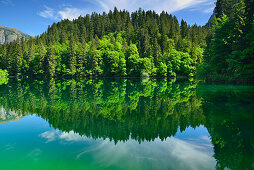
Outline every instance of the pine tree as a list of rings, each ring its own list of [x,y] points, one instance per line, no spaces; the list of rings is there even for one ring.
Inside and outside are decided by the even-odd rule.
[[[239,72],[241,78],[245,80],[253,82],[254,80],[254,45],[254,20],[252,23],[252,26],[247,35],[246,38],[248,46],[247,47],[242,53],[240,61],[240,67],[238,71],[238,74]]]
[[[222,17],[224,11],[223,10],[223,0],[217,0],[216,4],[215,11],[214,10],[216,18],[218,18]]]
[[[15,55],[15,60],[13,60],[13,62],[14,68],[12,68],[16,71],[14,71],[15,75],[19,76],[21,73],[22,66],[23,62],[23,55],[21,45],[19,39],[18,39],[15,44],[15,50],[14,57]]]
[[[38,74],[42,74],[46,71],[44,71],[44,67],[43,67],[45,64],[44,65],[46,53],[47,52],[45,47],[44,46],[42,42],[39,42],[38,51],[38,68],[37,72]]]
[[[69,62],[68,60],[69,68],[69,74],[72,76],[74,76],[76,72],[76,66],[77,58],[76,60],[77,52],[76,42],[73,36],[71,36],[69,53],[69,58],[68,56]]]
[[[52,44],[51,45],[50,43],[48,48],[46,58],[47,56],[47,66],[48,76],[50,77],[54,77],[56,76],[55,72],[56,74],[56,68],[57,62],[55,54],[54,48]]]
[[[81,42],[78,47],[78,52],[79,50],[77,57],[77,71],[79,75],[79,76],[83,76],[85,75],[85,71],[87,64],[87,46],[86,42],[84,38],[82,38]]]
[[[151,47],[149,34],[147,29],[145,29],[144,34],[143,46],[144,50],[144,56],[149,57],[152,55],[152,49],[151,48],[153,47]]]
[[[182,39],[186,38],[188,35],[188,27],[187,23],[183,20],[181,20],[181,27],[180,25],[181,35]]]
[[[153,44],[153,54],[155,66],[158,66],[160,61],[159,58],[161,55],[161,50],[157,40],[157,38],[155,38]]]
[[[31,74],[33,70],[31,70],[32,68],[32,60],[33,60],[35,56],[35,52],[34,43],[33,39],[30,39],[28,48],[28,52],[26,60],[27,65],[25,66],[27,67],[25,71],[27,75],[28,74]]]
[[[0,65],[3,70],[7,69],[7,63],[8,65],[7,60],[7,47],[4,43],[4,45],[1,45],[0,48],[0,57],[1,55],[0,61]]]
[[[97,54],[97,47],[95,39],[94,38],[91,42],[91,45],[90,58],[91,65],[92,75],[96,75],[98,71],[99,67],[98,59]]]

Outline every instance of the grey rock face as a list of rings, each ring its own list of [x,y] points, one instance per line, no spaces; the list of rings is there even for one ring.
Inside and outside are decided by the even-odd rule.
[[[13,41],[17,39],[18,37],[18,35],[14,34],[10,35],[7,35],[5,38],[5,42],[7,42],[8,43]]]
[[[0,44],[3,44],[5,41],[5,37],[4,30],[0,30]]]
[[[11,122],[15,122],[22,118],[22,116],[17,113],[13,111],[7,110],[4,109],[2,105],[0,108],[0,124],[3,123]]]
[[[22,37],[26,39],[29,39],[30,36],[14,28],[9,28],[0,26],[0,45],[2,44],[11,42],[17,39],[18,38],[22,38]]]

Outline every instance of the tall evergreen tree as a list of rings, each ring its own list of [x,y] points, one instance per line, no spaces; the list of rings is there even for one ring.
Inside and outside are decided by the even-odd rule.
[[[41,74],[40,75],[44,73],[45,71],[44,72],[44,67],[43,67],[45,64],[46,48],[44,46],[42,42],[39,42],[38,51],[38,67],[37,74]]]
[[[52,44],[51,45],[50,43],[48,48],[46,58],[47,56],[47,68],[48,74],[50,77],[54,77],[56,76],[55,72],[56,74],[56,68],[57,62],[55,54],[54,48]]]
[[[76,45],[75,41],[76,42],[73,36],[71,36],[69,53],[69,58],[68,56],[69,62],[68,60],[69,68],[69,74],[72,76],[74,76],[76,72],[76,68],[77,58],[76,60],[77,53],[77,49]]]

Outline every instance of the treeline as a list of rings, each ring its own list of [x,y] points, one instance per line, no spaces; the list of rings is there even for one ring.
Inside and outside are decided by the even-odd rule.
[[[120,11],[116,9],[103,14],[93,13],[72,21],[67,20],[63,20],[50,26],[46,32],[39,36],[29,40],[19,39],[14,42],[0,46],[0,68],[8,70],[10,76],[39,76],[48,77],[71,76],[174,76],[178,75],[189,76],[193,76],[196,71],[196,66],[202,62],[202,58],[203,50],[206,46],[207,28],[195,25],[191,26],[184,21],[179,22],[176,17],[164,12],[158,14],[153,11],[144,11],[140,9],[130,14],[128,11]]]
[[[250,82],[254,83],[254,19],[253,15],[254,11],[254,0],[218,0],[214,11],[215,15],[213,19],[208,25],[210,32],[207,39],[207,46],[204,57],[204,62],[200,68],[198,72],[205,80],[227,81]]]

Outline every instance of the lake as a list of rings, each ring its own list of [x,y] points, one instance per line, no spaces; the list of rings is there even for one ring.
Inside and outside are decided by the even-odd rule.
[[[254,86],[218,85],[210,85],[195,81],[179,81],[163,79],[117,79],[103,78],[105,79],[69,80],[18,80],[10,79],[8,83],[0,86],[0,170],[65,170],[104,169],[141,170],[198,169],[254,169]]]

